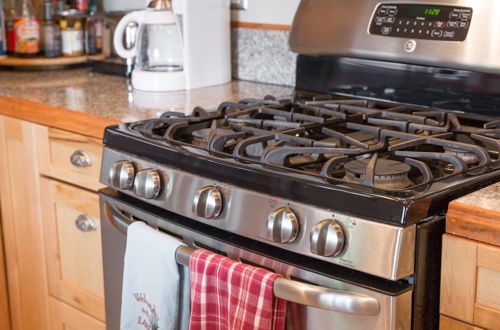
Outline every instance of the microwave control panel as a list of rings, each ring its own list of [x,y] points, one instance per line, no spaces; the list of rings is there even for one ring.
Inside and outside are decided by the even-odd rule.
[[[464,41],[467,36],[471,22],[473,12],[472,8],[436,5],[406,4],[390,4],[384,3],[377,6],[370,24],[369,31],[371,34],[384,36],[405,38],[418,39],[450,41]]]

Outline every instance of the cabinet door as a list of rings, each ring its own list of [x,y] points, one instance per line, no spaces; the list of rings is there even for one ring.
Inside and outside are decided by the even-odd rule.
[[[2,222],[9,295],[9,300],[12,329],[49,329],[48,293],[43,238],[43,221],[40,215],[39,174],[38,166],[35,155],[39,151],[37,146],[40,136],[46,135],[46,128],[34,124],[11,118],[0,116],[0,191]]]
[[[101,241],[98,195],[94,193],[47,178],[42,178],[41,183],[43,193],[43,215],[44,213],[48,273],[50,294],[71,306],[100,320],[105,321]]]
[[[450,235],[445,235],[443,241],[442,277],[441,282],[441,313],[461,321],[486,329],[500,329],[500,247],[484,244]]]
[[[51,327],[51,329],[56,330],[105,330],[105,324],[65,304],[60,301],[50,297]]]

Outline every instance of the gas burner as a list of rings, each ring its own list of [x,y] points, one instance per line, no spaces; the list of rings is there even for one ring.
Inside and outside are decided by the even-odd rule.
[[[226,128],[216,128],[215,130],[212,128],[206,128],[202,129],[199,129],[192,132],[193,139],[191,143],[195,146],[204,147],[208,146],[211,134],[212,135],[221,135],[234,133],[234,130],[233,130]]]
[[[451,147],[445,147],[444,149],[446,154],[449,154],[458,157],[468,165],[472,165],[476,164],[480,161],[479,160],[476,154],[472,152],[455,148]]]
[[[376,187],[376,188],[392,190],[395,189],[403,189],[412,185],[412,181],[408,178],[408,174],[411,170],[411,166],[395,160],[383,159],[376,160],[372,159],[359,159],[347,162],[344,166],[346,172],[344,180],[348,182]]]

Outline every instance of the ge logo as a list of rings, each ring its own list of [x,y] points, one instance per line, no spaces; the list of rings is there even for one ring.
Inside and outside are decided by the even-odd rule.
[[[404,48],[407,53],[411,53],[416,49],[417,45],[416,41],[414,40],[409,40],[405,43]]]

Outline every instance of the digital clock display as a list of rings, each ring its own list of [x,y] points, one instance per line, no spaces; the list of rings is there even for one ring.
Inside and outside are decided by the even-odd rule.
[[[408,16],[413,17],[421,17],[426,16],[435,17],[439,16],[441,12],[440,8],[431,7],[417,6],[411,6],[413,7],[408,7]]]
[[[440,14],[441,10],[442,9],[436,8],[426,8],[424,12],[424,15],[433,16],[438,16]]]

